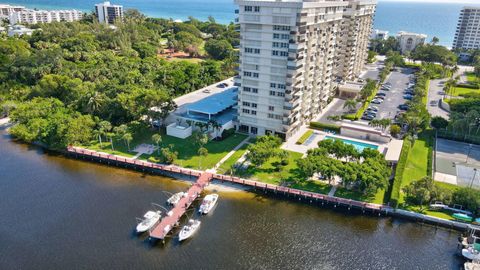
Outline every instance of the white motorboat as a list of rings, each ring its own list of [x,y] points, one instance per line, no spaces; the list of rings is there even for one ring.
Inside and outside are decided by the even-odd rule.
[[[467,248],[462,249],[462,255],[466,258],[470,260],[476,260],[474,261],[480,260],[480,252],[473,247],[474,246],[470,246]]]
[[[182,241],[189,238],[195,234],[195,233],[198,229],[202,221],[190,219],[186,225],[184,226],[183,227],[179,234],[179,241]]]
[[[176,205],[185,194],[184,192],[178,192],[173,195],[167,200],[167,204],[172,205]]]
[[[137,233],[141,233],[145,232],[151,228],[160,220],[161,216],[161,211],[149,211],[147,212],[146,212],[143,218],[136,228]]]
[[[213,208],[216,204],[218,200],[219,195],[217,194],[210,194],[206,196],[205,196],[199,209],[199,213],[204,214],[208,214]]]

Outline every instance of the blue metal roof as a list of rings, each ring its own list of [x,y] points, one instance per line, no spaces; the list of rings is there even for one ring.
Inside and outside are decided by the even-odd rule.
[[[213,94],[205,98],[198,101],[187,106],[187,111],[212,115],[217,114],[233,106],[237,103],[238,87],[232,87],[220,93]]]

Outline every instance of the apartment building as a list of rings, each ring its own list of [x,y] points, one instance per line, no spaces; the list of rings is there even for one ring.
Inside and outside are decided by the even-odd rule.
[[[368,20],[362,21],[363,12],[373,14],[375,6],[374,1],[280,0],[234,0],[238,8],[237,28],[240,32],[239,73],[235,78],[235,85],[239,86],[238,103],[238,130],[256,135],[275,134],[283,138],[289,138],[304,124],[316,118],[326,105],[329,98],[334,95],[336,74],[340,72],[339,66],[352,65],[352,74],[363,65],[354,63],[357,61],[366,62],[366,54],[360,53],[358,58],[350,49],[359,52],[367,44],[371,29],[356,37],[354,33],[346,33],[358,25],[359,33],[368,27]],[[355,46],[349,47],[347,43],[341,46],[342,51],[336,51],[340,41],[357,40]],[[353,59],[344,60],[345,56]],[[364,5],[358,2],[370,3]],[[348,24],[342,21],[348,19]],[[356,12],[357,7],[360,11]],[[353,28],[348,27],[352,24]]]
[[[26,24],[46,23],[66,21],[69,22],[80,20],[83,18],[83,12],[76,10],[39,10],[26,9],[11,13],[9,17],[10,24],[21,24],[28,23]]]
[[[123,6],[121,5],[114,5],[107,1],[102,3],[95,5],[95,12],[98,19],[100,23],[114,24],[116,20],[120,20],[123,19]]]
[[[453,44],[454,49],[480,49],[480,6],[478,7],[465,7],[461,10],[456,31]]]
[[[343,18],[340,24],[339,36],[337,44],[337,54],[339,57],[337,62],[336,60],[336,76],[345,81],[354,80],[359,77],[362,71],[365,67],[366,61],[368,57],[368,48],[370,40],[370,36],[372,31],[373,19],[376,7],[376,0],[363,0],[361,1],[348,1],[349,5],[344,9]]]
[[[424,44],[427,37],[427,35],[423,34],[412,33],[403,31],[399,31],[401,32],[398,32],[397,37],[398,43],[402,54],[413,51],[417,46]]]
[[[8,19],[9,17],[12,13],[21,11],[25,9],[25,7],[23,6],[16,6],[5,4],[0,4],[0,18],[3,19]]]
[[[373,30],[370,38],[372,39],[376,39],[387,40],[389,36],[389,31],[379,30],[380,29],[377,29]]]

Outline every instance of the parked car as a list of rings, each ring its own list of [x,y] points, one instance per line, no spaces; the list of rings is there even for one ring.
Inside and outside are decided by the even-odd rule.
[[[380,92],[376,94],[378,95],[376,96],[386,96],[386,93]]]
[[[363,115],[361,119],[364,120],[370,121],[374,119],[374,117],[367,115]]]
[[[376,94],[375,99],[379,99],[384,100],[385,98],[385,96],[381,96],[377,95]]]
[[[438,101],[436,100],[432,100],[430,103],[430,104],[432,107],[436,107],[438,105]]]
[[[378,108],[372,107],[373,106],[369,107],[366,109],[366,111],[371,112],[378,112],[379,111]]]
[[[412,95],[413,97],[414,93],[414,92],[409,90],[408,91],[404,91],[404,94],[408,95]]]
[[[201,92],[205,93],[211,93],[211,90],[210,89],[206,89]]]
[[[413,95],[406,94],[402,96],[404,97],[403,98],[407,100],[412,100],[413,99]]]
[[[405,111],[409,109],[409,105],[407,104],[402,104],[397,107],[401,110],[405,110]]]
[[[217,84],[217,87],[220,88],[224,88],[228,86],[229,85],[225,83],[224,83]]]
[[[388,88],[382,88],[380,90],[385,91],[389,91],[392,89]]]
[[[382,99],[378,99],[376,98],[372,100],[371,103],[375,104],[379,104],[383,103],[383,100]]]

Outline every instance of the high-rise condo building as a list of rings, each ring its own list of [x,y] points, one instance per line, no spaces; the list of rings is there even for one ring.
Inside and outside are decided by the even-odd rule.
[[[461,10],[454,39],[453,46],[454,49],[480,49],[480,7],[465,7]]]
[[[114,24],[116,20],[120,20],[123,19],[123,6],[121,5],[113,5],[109,2],[108,1],[95,5],[95,12],[98,19],[100,23]]]
[[[314,119],[325,107],[329,98],[334,95],[336,76],[340,76],[342,80],[355,79],[367,58],[367,48],[376,2],[371,0],[348,1],[336,0],[331,1],[325,0],[234,0],[238,7],[237,28],[240,32],[239,73],[234,82],[240,89],[238,97],[238,130],[256,135],[273,134],[286,138],[294,134],[302,125]]]
[[[365,66],[368,55],[368,48],[372,30],[373,18],[376,6],[376,0],[364,0],[362,1],[348,1],[349,5],[344,9],[343,18],[340,24],[338,43],[337,47],[338,63],[336,60],[336,76],[344,80],[355,80],[361,73]]]
[[[83,12],[76,10],[39,10],[26,9],[11,13],[9,17],[10,24],[17,24],[26,23],[30,24],[43,23],[59,22],[64,21],[70,22],[80,20],[83,18]]]

